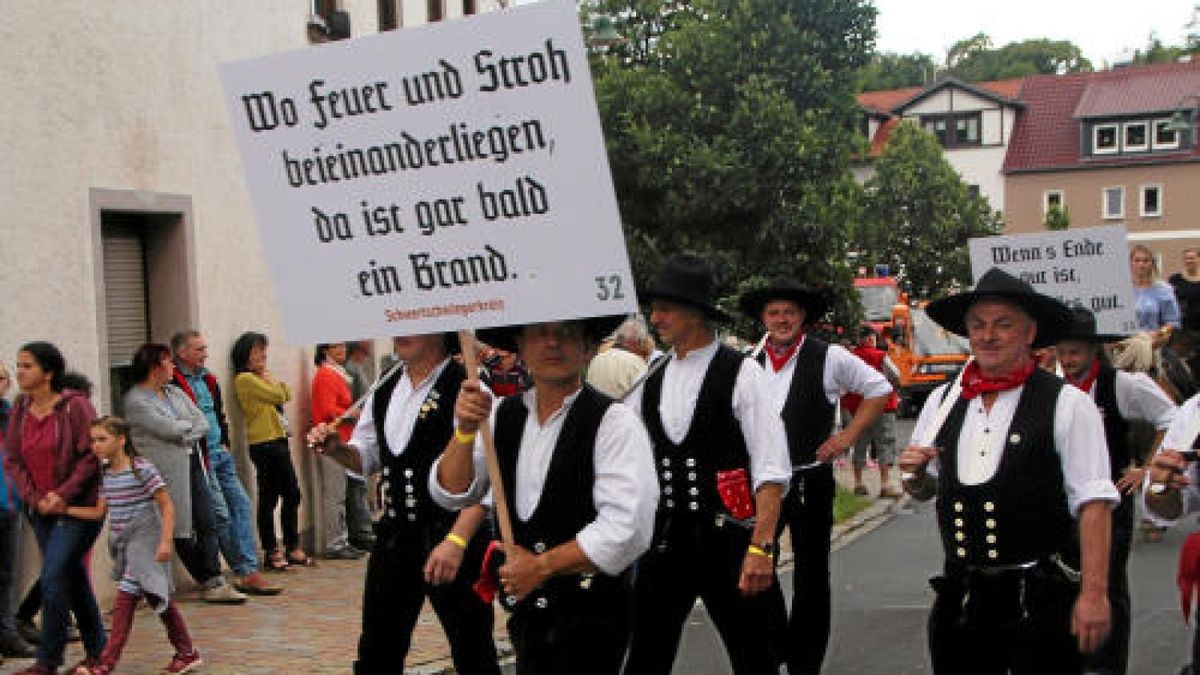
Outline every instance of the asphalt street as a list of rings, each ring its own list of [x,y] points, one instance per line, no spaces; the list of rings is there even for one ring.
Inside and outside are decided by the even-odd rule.
[[[871,531],[858,536],[835,552],[831,561],[833,596],[833,630],[824,671],[827,675],[915,675],[931,672],[926,648],[925,625],[932,596],[926,580],[940,568],[941,552],[931,503],[913,503]],[[1133,603],[1133,635],[1129,674],[1134,675],[1175,675],[1190,656],[1191,629],[1183,623],[1174,579],[1179,548],[1188,534],[1198,528],[1191,519],[1168,531],[1160,542],[1149,543],[1137,533],[1129,566]],[[714,675],[730,672],[723,647],[700,605],[693,614],[680,649],[674,673]],[[790,599],[791,571],[784,569],[780,579]],[[897,439],[907,439],[911,420],[901,429]]]

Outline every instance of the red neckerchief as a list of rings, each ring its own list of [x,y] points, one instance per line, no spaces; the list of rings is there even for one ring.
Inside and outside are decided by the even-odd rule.
[[[1099,359],[1094,359],[1088,372],[1082,380],[1077,381],[1069,375],[1067,377],[1068,382],[1085,392],[1090,392],[1098,376],[1100,369]]]
[[[800,335],[795,342],[779,351],[769,339],[764,350],[775,372],[780,371],[791,357],[798,349],[803,339],[803,335]]]
[[[964,399],[970,400],[983,393],[1006,391],[1023,385],[1036,368],[1036,364],[1032,360],[1028,360],[1024,365],[1018,367],[1008,374],[999,378],[986,378],[982,373],[976,361],[969,363],[964,370],[962,378],[962,395]]]

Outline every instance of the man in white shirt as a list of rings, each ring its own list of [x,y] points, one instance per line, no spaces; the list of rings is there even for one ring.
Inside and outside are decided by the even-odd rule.
[[[1102,420],[1095,405],[1085,393],[1035,366],[1030,350],[1054,344],[1072,323],[1069,308],[996,267],[984,274],[975,289],[930,303],[927,314],[948,331],[969,338],[973,356],[950,395],[946,384],[930,394],[913,433],[913,443],[901,454],[900,469],[908,474],[904,487],[917,498],[927,499],[937,493],[937,515],[945,557],[944,575],[930,580],[937,594],[929,621],[930,648],[934,673],[1081,673],[1082,655],[1101,646],[1109,633],[1108,566],[1112,507],[1120,500],[1111,478]],[[1071,559],[1080,550],[1081,563]]]
[[[1101,412],[1110,459],[1112,479],[1123,496],[1120,505],[1113,511],[1112,542],[1109,566],[1109,596],[1112,609],[1112,629],[1109,638],[1101,648],[1084,657],[1088,672],[1123,675],[1127,670],[1130,631],[1131,603],[1126,569],[1131,545],[1135,512],[1132,494],[1142,482],[1143,471],[1133,465],[1135,458],[1127,441],[1129,422],[1138,421],[1152,423],[1161,437],[1175,419],[1176,406],[1157,384],[1143,373],[1130,373],[1116,370],[1107,362],[1102,349],[1102,343],[1120,340],[1123,336],[1098,334],[1095,317],[1089,310],[1074,307],[1072,327],[1056,346],[1056,354],[1067,381],[1088,394]]]
[[[784,641],[790,675],[815,675],[820,672],[828,642],[831,619],[829,564],[835,485],[831,460],[847,451],[879,418],[892,391],[884,376],[841,346],[830,345],[804,332],[806,327],[822,317],[828,306],[823,295],[805,288],[790,278],[778,277],[765,287],[746,292],[738,302],[743,313],[763,323],[769,335],[756,361],[763,366],[774,411],[783,419],[792,474],[790,491],[783,503],[780,525],[789,527],[795,563],[795,577],[792,609]],[[844,429],[835,429],[835,412],[842,394],[861,395],[862,401]]]
[[[455,400],[465,376],[464,368],[449,357],[450,352],[459,350],[457,336],[436,334],[396,338],[394,349],[405,365],[384,380],[366,401],[349,443],[343,442],[334,425],[320,424],[308,434],[310,446],[359,475],[380,473],[384,508],[368,563],[363,598],[362,627],[354,669],[355,675],[395,673],[402,670],[419,614],[427,596],[446,632],[456,672],[500,675],[492,634],[494,612],[471,590],[481,566],[487,534],[480,526],[485,514],[480,505],[457,512],[444,509],[432,500],[427,486],[433,464],[453,434]]]
[[[781,501],[790,477],[782,425],[769,396],[762,370],[731,348],[717,342],[710,323],[728,318],[712,304],[713,279],[710,267],[698,257],[681,256],[668,262],[652,287],[638,294],[651,304],[650,320],[662,341],[673,348],[668,361],[629,396],[629,404],[640,413],[650,435],[661,490],[653,547],[640,561],[635,585],[634,624],[626,675],[662,674],[671,671],[684,623],[698,596],[702,600],[722,639],[736,674],[765,673],[777,668],[771,642],[775,603],[780,596],[774,573],[776,527]]]
[[[483,448],[475,433],[491,416],[497,465],[507,497],[507,513],[515,543],[505,547],[505,564],[499,568],[503,604],[513,611],[508,623],[520,675],[616,675],[623,659],[629,631],[629,578],[631,565],[649,546],[656,500],[649,441],[634,412],[582,383],[581,374],[599,341],[623,319],[619,316],[480,330],[479,339],[499,348],[519,352],[533,379],[532,389],[495,401],[478,382],[465,382],[456,405],[457,427],[429,481],[430,491],[444,507],[456,508],[480,502],[490,486]]]

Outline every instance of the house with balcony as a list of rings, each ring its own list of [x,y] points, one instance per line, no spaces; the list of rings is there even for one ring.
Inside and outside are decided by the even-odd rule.
[[[863,113],[863,132],[870,141],[870,151],[855,164],[854,172],[860,182],[865,182],[873,173],[873,162],[883,151],[893,130],[904,120],[916,123],[934,135],[945,150],[945,158],[959,173],[971,189],[986,198],[995,210],[1003,211],[1005,201],[1005,185],[1001,171],[1016,118],[1023,106],[1018,96],[1022,79],[967,83],[950,76],[926,86],[862,93],[857,98]]]

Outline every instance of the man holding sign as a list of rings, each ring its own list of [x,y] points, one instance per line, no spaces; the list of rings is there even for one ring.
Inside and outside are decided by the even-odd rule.
[[[934,673],[1081,673],[1081,652],[1091,652],[1103,643],[1111,627],[1107,576],[1112,506],[1120,500],[1112,481],[1100,414],[1086,394],[1034,366],[1030,349],[1052,345],[1071,326],[1069,308],[998,268],[984,273],[975,289],[930,303],[927,314],[950,332],[968,337],[974,357],[952,388],[945,385],[931,393],[914,430],[913,443],[899,458],[907,490],[921,500],[937,495],[937,515],[945,556],[944,574],[930,581],[937,593],[929,622],[930,647]],[[1082,566],[1072,559],[1075,516],[1078,520]]]
[[[503,603],[513,611],[508,624],[520,675],[614,675],[620,670],[629,630],[629,569],[650,544],[657,493],[648,436],[633,411],[582,383],[581,375],[598,342],[624,319],[618,316],[481,330],[478,337],[491,345],[519,353],[529,369],[535,386],[527,392],[496,400],[474,379],[464,383],[455,408],[457,426],[428,483],[434,498],[446,508],[462,508],[482,501],[490,485],[480,427],[489,423],[494,430],[496,464],[508,497],[495,500],[502,531],[511,523],[513,542],[505,544],[506,561],[499,569]]]
[[[500,675],[492,634],[492,608],[477,598],[472,589],[483,557],[484,537],[476,534],[485,513],[480,505],[455,513],[441,508],[431,500],[427,486],[431,467],[452,434],[454,401],[466,375],[463,366],[451,360],[449,353],[458,349],[458,338],[451,333],[396,338],[395,349],[405,365],[386,376],[366,401],[348,444],[339,435],[337,421],[317,425],[308,435],[309,445],[359,475],[381,472],[384,509],[368,564],[363,603],[362,628],[354,671],[357,675],[394,673],[402,669],[417,619],[427,595],[446,633],[457,673]]]

